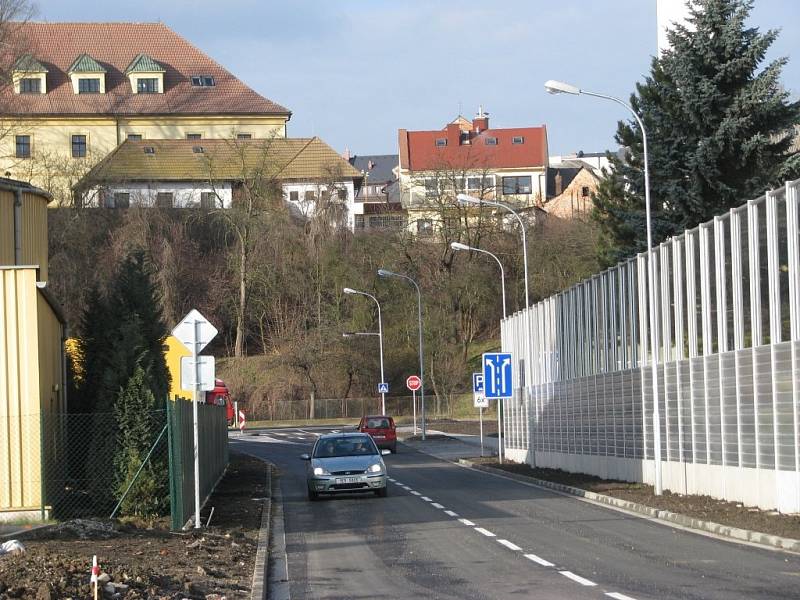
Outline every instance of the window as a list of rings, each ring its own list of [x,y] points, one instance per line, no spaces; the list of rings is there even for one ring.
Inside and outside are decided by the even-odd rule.
[[[581,197],[585,198],[590,196],[591,192],[589,186],[582,186],[581,191]]]
[[[194,153],[199,154],[203,154],[204,152],[204,147],[202,146],[193,146],[192,151]]]
[[[237,135],[237,139],[242,140],[252,139],[252,134],[248,133],[240,133],[238,134]]]
[[[158,192],[156,195],[156,201],[155,206],[161,208],[169,208],[173,207],[173,200],[174,196],[172,192]]]
[[[515,177],[503,177],[502,181],[503,185],[503,194],[507,195],[520,194],[530,194],[532,191],[531,176],[519,176]]]
[[[417,221],[417,234],[420,236],[428,236],[432,235],[433,231],[433,223],[431,219],[421,219]]]
[[[124,192],[116,192],[111,199],[111,202],[107,202],[107,208],[129,208],[130,204],[130,193]]]
[[[426,178],[424,182],[425,188],[425,197],[434,197],[438,195],[438,180],[435,178]]]
[[[142,134],[133,134],[131,133],[127,135],[127,139],[133,141],[141,141],[142,139]]]
[[[78,94],[91,93],[100,93],[100,78],[79,78],[78,83]]]
[[[295,190],[296,191],[290,191],[289,194],[289,200],[292,202],[299,202],[299,192]]]
[[[190,133],[186,134],[186,139],[189,140],[198,140],[202,139],[202,134],[198,133]]]
[[[27,94],[36,94],[41,93],[41,80],[38,78],[24,78],[20,80],[20,93]]]
[[[495,137],[488,137],[486,138],[485,139],[485,145],[497,145],[499,140]]]
[[[355,229],[358,229],[363,230],[365,227],[365,216],[362,214],[359,214],[355,215]]]
[[[488,190],[494,187],[494,176],[489,175],[487,176],[472,176],[467,178],[467,189],[470,191],[477,191]]]
[[[138,78],[137,81],[137,93],[159,93],[158,78]]]
[[[73,158],[81,158],[86,157],[87,153],[87,135],[71,135],[71,149]]]
[[[214,209],[216,201],[216,196],[214,192],[201,192],[201,196],[200,207],[203,209]]]
[[[524,143],[524,137],[522,136],[513,136],[512,139],[512,144],[518,145]]]
[[[443,147],[447,145],[447,139],[445,138],[437,138],[435,141],[435,145],[438,147]]]
[[[143,148],[143,152],[146,154],[150,155],[154,155],[155,153],[155,148],[151,146],[148,146]]]
[[[211,87],[215,86],[215,82],[213,76],[191,76],[191,85],[194,87]]]
[[[470,144],[470,133],[467,131],[462,131],[460,134],[460,144],[464,145],[466,144]]]
[[[304,195],[304,200],[307,202],[313,202],[316,200],[316,196],[314,192],[312,191],[306,191]]]
[[[337,195],[339,200],[346,201],[348,198],[348,190],[346,189],[341,189],[337,190]]]
[[[16,143],[16,158],[31,158],[31,135],[18,135],[15,137]]]

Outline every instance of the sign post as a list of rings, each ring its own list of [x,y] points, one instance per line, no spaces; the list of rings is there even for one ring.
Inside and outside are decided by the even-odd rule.
[[[191,351],[191,362],[194,370],[192,383],[193,393],[193,430],[195,513],[194,525],[196,529],[201,527],[200,516],[199,433],[199,421],[198,408],[199,396],[203,383],[201,373],[201,361],[199,357],[200,351],[217,335],[217,330],[197,309],[192,309],[172,331],[173,335]],[[212,368],[211,387],[213,391],[213,370]]]
[[[483,418],[482,420],[483,409],[489,406],[489,404],[484,392],[484,377],[483,373],[473,373],[473,390],[474,406],[479,409],[479,422],[480,434],[481,456],[482,458],[484,455]]]
[[[483,353],[482,358],[484,393],[486,399],[495,399],[498,403],[498,419],[500,412],[500,404],[504,399],[512,397],[512,353]],[[502,431],[498,430],[498,454],[500,463],[503,463],[503,444]]]
[[[421,378],[415,375],[412,375],[407,378],[406,383],[407,387],[412,393],[413,418],[414,428],[414,435],[416,435],[417,429],[416,404],[416,392],[421,386]]]

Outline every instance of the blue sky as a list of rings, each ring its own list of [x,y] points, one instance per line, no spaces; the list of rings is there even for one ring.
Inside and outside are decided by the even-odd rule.
[[[460,112],[470,118],[481,103],[490,114],[493,127],[547,124],[551,154],[599,151],[612,147],[616,121],[626,115],[619,106],[586,97],[550,96],[543,91],[543,81],[556,78],[593,90],[626,98],[647,72],[657,41],[656,0],[504,0],[500,1],[400,0],[118,0],[101,4],[82,0],[39,0],[39,21],[162,21],[202,49],[261,94],[288,107],[294,113],[289,124],[289,136],[319,135],[337,150],[361,154],[396,153],[397,129],[439,129]],[[756,0],[750,23],[762,29],[779,28],[783,31],[768,57],[789,56],[782,80],[795,98],[800,96],[800,5],[796,0]]]

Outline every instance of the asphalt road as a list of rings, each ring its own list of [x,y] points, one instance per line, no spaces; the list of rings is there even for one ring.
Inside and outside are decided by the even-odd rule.
[[[233,447],[278,464],[283,498],[291,599],[427,598],[492,599],[508,598],[567,599],[779,599],[800,598],[800,556],[732,543],[661,525],[528,485],[448,463],[400,445],[398,454],[384,457],[391,479],[388,499],[365,495],[339,496],[313,503],[306,500],[305,463],[298,455],[309,450],[317,435],[331,428],[262,430],[235,440]]]

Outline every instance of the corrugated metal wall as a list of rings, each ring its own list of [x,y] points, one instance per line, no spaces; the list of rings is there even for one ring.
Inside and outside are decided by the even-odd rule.
[[[48,268],[47,197],[36,192],[26,191],[22,193],[21,222],[22,246],[21,260],[15,262],[15,225],[14,212],[15,192],[8,190],[0,189],[0,265],[36,265],[40,266],[39,281],[48,281]]]
[[[787,511],[800,510],[800,187],[798,180],[660,245],[652,254],[656,273],[656,325],[662,467],[665,488],[684,493],[701,493]],[[506,401],[508,456],[546,466],[648,482],[653,482],[653,409],[646,288],[647,254],[643,254],[515,315],[502,323],[503,348],[518,357],[514,399]],[[519,375],[527,363],[530,386]],[[525,317],[531,320],[527,338]]]

